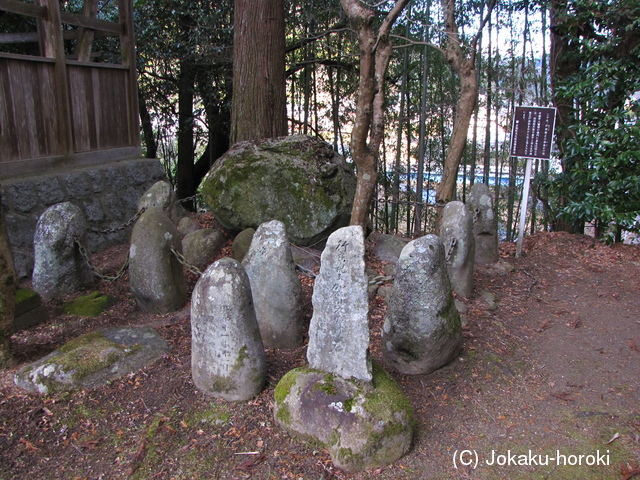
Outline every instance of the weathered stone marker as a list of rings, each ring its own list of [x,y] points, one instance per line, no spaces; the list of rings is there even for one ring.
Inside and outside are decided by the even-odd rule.
[[[181,244],[176,226],[161,209],[152,207],[146,210],[137,221],[132,232],[130,250],[130,287],[139,307],[145,310],[162,314],[178,310],[187,302],[187,294],[182,265],[171,251],[171,247],[176,251],[181,252]]]
[[[254,235],[250,248],[242,263],[250,281],[256,315],[263,343],[266,348],[291,349],[299,347],[303,340],[302,293],[300,281],[293,262],[290,245],[283,222],[276,220],[261,224]]]
[[[335,374],[346,379],[353,378],[370,382],[372,378],[371,361],[369,353],[368,306],[368,285],[364,257],[365,250],[363,230],[358,225],[340,228],[330,236],[322,255],[320,272],[316,279],[312,300],[314,310],[309,329],[309,341],[307,356],[310,367]]]
[[[179,208],[177,202],[177,197],[170,183],[164,180],[160,180],[150,187],[143,195],[140,199],[137,207],[139,211],[143,209],[159,208],[163,210],[173,223],[178,224],[179,220]]]
[[[34,269],[32,279],[33,289],[39,293],[43,299],[47,300],[78,291],[93,284],[93,275],[90,268],[81,254],[76,240],[86,248],[86,239],[87,227],[85,218],[80,208],[69,202],[65,202],[52,206],[43,212],[38,221],[35,232],[34,241]]]
[[[459,353],[462,342],[462,332],[460,316],[455,306],[446,267],[444,248],[440,239],[434,235],[428,235],[412,241],[404,247],[398,262],[396,276],[382,334],[383,353],[387,362],[399,371],[406,374],[427,374],[449,363]]]
[[[453,290],[459,295],[466,298],[470,297],[473,287],[473,273],[475,249],[475,241],[473,233],[473,216],[464,203],[457,201],[450,202],[444,207],[439,236],[444,246],[447,269]]]
[[[468,203],[473,215],[473,232],[475,239],[476,246],[475,253],[475,263],[493,263],[497,261],[499,257],[498,248],[497,223],[494,213],[493,204],[493,199],[489,187],[485,184],[475,183],[472,187],[468,199]]]
[[[242,266],[235,259],[223,258],[208,267],[194,288],[191,307],[192,343],[192,376],[195,384],[203,393],[231,401],[249,400],[260,392],[265,384],[266,374],[266,359],[253,305],[249,280]]]

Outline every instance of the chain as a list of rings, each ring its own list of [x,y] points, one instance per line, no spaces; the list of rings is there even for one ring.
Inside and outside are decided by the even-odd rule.
[[[476,207],[474,210],[473,222],[474,224],[478,222],[477,221],[479,217],[480,213],[480,209]]]
[[[177,200],[177,203],[184,203],[192,200],[196,200],[199,196],[199,194],[197,193],[189,197],[187,197]]]
[[[449,261],[451,256],[456,245],[457,241],[455,237],[453,237],[452,236],[451,241],[446,253],[446,257],[445,257],[447,264]]]
[[[92,263],[89,256],[88,252],[82,244],[77,236],[74,236],[73,240],[77,245],[80,253],[83,258],[91,270],[94,275],[103,280],[110,282],[114,282],[118,280],[123,277],[129,265],[129,253],[127,253],[127,258],[125,262],[119,271],[115,276],[110,276],[100,273],[97,269]]]
[[[126,228],[135,223],[145,210],[144,206],[131,218],[126,222],[120,226],[102,230],[90,228],[86,229],[92,233],[101,234],[99,235],[115,233]]]
[[[179,252],[171,245],[170,250],[176,258],[187,270],[196,275],[200,276],[204,273],[195,266],[187,262],[184,256]]]

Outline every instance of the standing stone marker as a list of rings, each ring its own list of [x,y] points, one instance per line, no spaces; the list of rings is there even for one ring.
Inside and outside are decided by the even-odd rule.
[[[192,338],[192,375],[195,385],[206,394],[232,401],[249,400],[260,392],[265,384],[266,374],[266,359],[253,305],[249,280],[240,263],[230,258],[223,258],[208,267],[197,283],[193,292],[191,310]]]
[[[475,241],[473,233],[473,216],[467,207],[460,201],[450,202],[444,207],[440,230],[440,238],[444,246],[447,269],[453,290],[459,295],[466,298],[470,297],[473,287],[473,273],[475,249]]]
[[[383,353],[387,362],[401,373],[408,374],[427,374],[449,363],[459,353],[462,342],[462,332],[460,316],[455,306],[445,263],[444,247],[440,239],[434,235],[428,235],[412,241],[405,246],[398,261],[396,277],[382,332]]]
[[[93,283],[93,275],[90,268],[81,254],[75,238],[86,248],[87,223],[81,209],[68,201],[52,206],[43,212],[37,223],[34,238],[34,269],[32,279],[33,289],[39,293],[43,299],[48,300],[81,290]]]
[[[322,254],[320,272],[316,279],[312,300],[314,310],[309,329],[309,341],[307,356],[311,368],[333,373],[345,379],[354,378],[370,382],[372,378],[372,367],[369,352],[368,309],[368,285],[364,257],[365,250],[363,230],[359,225],[340,228],[330,236]]]
[[[497,222],[494,215],[493,200],[489,187],[486,184],[476,183],[472,186],[468,199],[468,203],[473,215],[473,232],[475,239],[476,246],[475,251],[475,262],[484,264],[496,262],[499,258],[498,247]]]
[[[254,235],[250,248],[242,263],[250,281],[256,315],[263,343],[266,348],[291,349],[301,346],[303,339],[302,295],[300,280],[295,269],[284,223],[276,220],[261,224]]]
[[[167,215],[159,208],[151,207],[142,214],[134,226],[131,238],[129,275],[130,273],[130,287],[139,307],[145,310],[163,314],[178,310],[187,302],[187,291],[182,266],[171,251],[172,246],[176,251],[181,252],[181,244],[177,228]]]
[[[173,223],[178,224],[179,220],[179,209],[177,201],[177,197],[173,188],[169,182],[164,180],[160,180],[150,187],[143,195],[140,199],[137,206],[139,212],[142,209],[159,208],[163,210]]]

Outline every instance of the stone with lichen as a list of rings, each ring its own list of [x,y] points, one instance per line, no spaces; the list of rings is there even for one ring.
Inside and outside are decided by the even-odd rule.
[[[258,142],[239,142],[215,163],[201,184],[201,191],[205,202],[216,218],[226,228],[235,232],[248,228],[257,228],[260,224],[274,219],[282,221],[292,242],[299,245],[313,245],[324,241],[335,230],[349,224],[356,183],[356,178],[350,166],[326,142],[314,137],[298,135],[265,140]]]
[[[274,418],[277,424],[295,438],[314,443],[321,443],[329,452],[335,466],[348,472],[354,472],[372,469],[392,463],[402,457],[410,448],[413,436],[414,422],[411,404],[395,381],[378,365],[373,363],[372,382],[364,382],[353,379],[347,380],[323,371],[307,368],[297,368],[287,373],[280,381],[275,390]]]
[[[193,292],[191,307],[191,320],[192,342],[191,352],[192,378],[197,388],[205,394],[231,401],[241,401],[248,400],[260,393],[266,381],[266,359],[253,305],[249,280],[246,273],[238,261],[228,258],[223,258],[209,266],[197,282]]]
[[[32,287],[46,300],[62,297],[67,294],[79,291],[94,283],[93,275],[90,268],[81,252],[80,245],[86,248],[87,225],[84,215],[79,207],[69,202],[64,202],[50,207],[42,213],[38,221],[34,236],[34,267],[32,279]]]
[[[412,241],[404,247],[398,262],[396,276],[382,331],[382,346],[384,358],[389,365],[404,374],[427,374],[447,364],[456,357],[462,347],[462,329],[460,316],[455,306],[446,266],[444,248],[440,239],[434,235],[428,235]]]
[[[249,250],[242,263],[249,278],[256,315],[263,343],[265,348],[278,349],[293,349],[302,345],[304,325],[302,311],[302,295],[301,284],[294,265],[289,241],[283,223],[277,220],[263,223],[255,233]]]

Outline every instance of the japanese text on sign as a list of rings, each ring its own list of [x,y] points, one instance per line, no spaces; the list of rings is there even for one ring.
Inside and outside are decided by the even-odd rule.
[[[511,146],[511,156],[534,158],[549,159],[551,155],[551,148],[555,125],[556,109],[543,107],[523,107],[519,106],[515,108]]]

